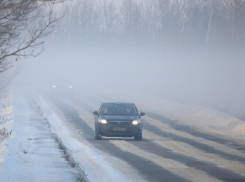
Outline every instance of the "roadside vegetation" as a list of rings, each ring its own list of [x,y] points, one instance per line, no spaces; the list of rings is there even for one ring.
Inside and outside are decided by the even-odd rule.
[[[0,138],[8,136],[10,131],[6,130],[5,123],[9,123],[8,115],[6,115],[8,108],[11,107],[11,103],[9,99],[10,95],[9,87],[14,77],[18,74],[22,67],[17,63],[22,59],[26,59],[30,56],[37,56],[41,54],[44,50],[43,46],[44,42],[44,38],[52,33],[57,23],[61,17],[57,17],[53,9],[53,5],[54,1],[22,0],[8,1],[10,0],[0,0],[0,127]]]
[[[62,29],[59,29],[59,33],[66,33],[65,38],[71,41],[93,39],[117,40],[119,41],[128,40],[143,43],[155,42],[163,45],[183,47],[187,45],[198,46],[204,49],[211,49],[217,46],[224,48],[236,47],[245,45],[245,1],[243,0],[154,0],[122,0],[118,1],[110,0],[76,0],[67,2],[68,12],[66,16],[62,21]]]
[[[54,1],[23,0],[7,1],[9,0],[1,0],[0,3],[0,99],[6,97],[6,93],[8,92],[8,88],[14,76],[20,71],[20,67],[18,66],[14,69],[10,69],[17,65],[20,59],[27,58],[30,56],[34,56],[35,57],[41,54],[44,50],[43,46],[44,42],[44,38],[52,33],[57,23],[61,17],[56,16],[53,10],[53,5]]]

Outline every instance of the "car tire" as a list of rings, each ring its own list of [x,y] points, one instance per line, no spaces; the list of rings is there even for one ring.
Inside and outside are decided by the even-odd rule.
[[[140,135],[136,135],[135,138],[135,140],[139,140],[137,141],[142,140],[142,132]]]
[[[95,139],[97,140],[101,140],[101,136],[96,133],[98,132],[95,132]]]

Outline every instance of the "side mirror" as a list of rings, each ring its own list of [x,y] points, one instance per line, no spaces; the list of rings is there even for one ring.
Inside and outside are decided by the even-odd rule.
[[[95,115],[99,115],[97,111],[94,111],[93,114]]]
[[[140,112],[139,116],[145,116],[145,113],[144,112]]]

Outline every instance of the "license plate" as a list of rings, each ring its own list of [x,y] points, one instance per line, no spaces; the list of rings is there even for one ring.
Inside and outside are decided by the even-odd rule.
[[[113,127],[113,131],[126,131],[126,128],[124,127]]]

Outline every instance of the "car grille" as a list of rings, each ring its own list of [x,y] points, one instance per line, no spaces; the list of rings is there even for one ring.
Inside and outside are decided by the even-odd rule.
[[[129,123],[131,122],[117,121],[109,121],[110,124],[115,125],[121,126],[122,124],[122,126],[127,125],[131,124]]]

